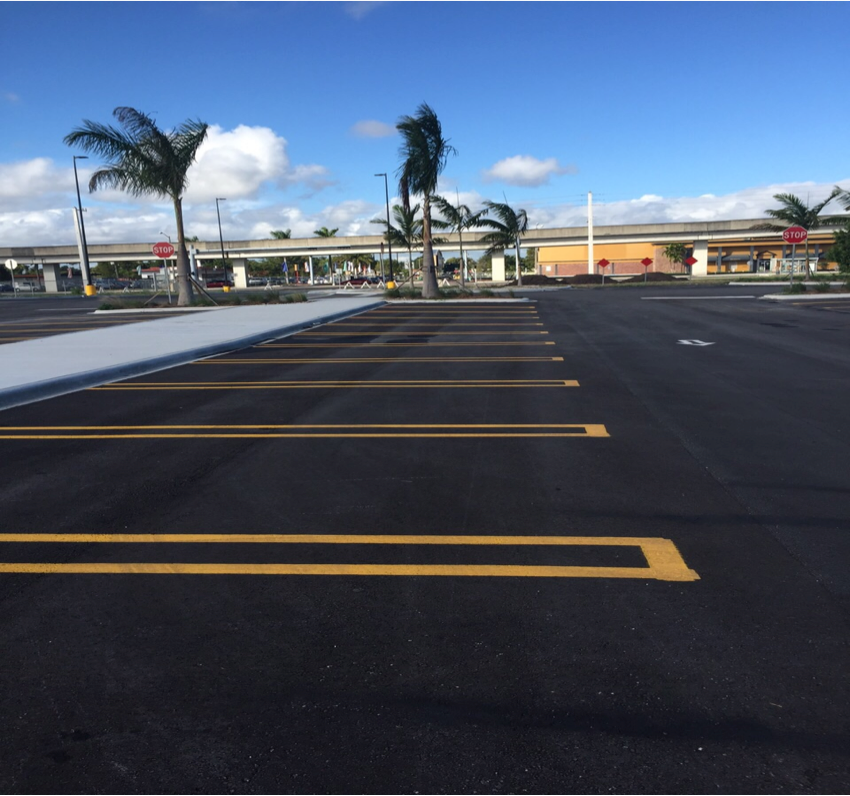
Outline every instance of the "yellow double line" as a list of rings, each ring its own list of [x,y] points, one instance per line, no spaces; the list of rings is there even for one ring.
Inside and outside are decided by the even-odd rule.
[[[687,566],[671,540],[661,538],[619,537],[403,535],[204,534],[32,534],[0,534],[0,543],[26,543],[193,544],[202,543],[225,544],[271,544],[390,545],[547,546],[596,546],[639,547],[648,564],[644,567],[487,565],[483,564],[285,564],[101,563],[0,563],[0,573],[81,574],[306,575],[405,576],[551,577],[556,578],[633,578],[685,582],[699,580],[698,574]]]
[[[408,389],[467,388],[533,388],[578,387],[579,383],[574,380],[552,379],[540,379],[538,380],[414,380],[370,381],[276,381],[254,382],[138,382],[130,383],[120,382],[89,388],[95,391],[152,391],[175,390],[247,390],[270,389],[391,389],[404,388]]]
[[[133,439],[255,438],[294,438],[298,439],[341,438],[432,438],[581,437],[605,438],[610,437],[604,425],[598,424],[309,424],[290,425],[283,424],[253,424],[249,425],[149,425],[59,426],[12,426],[0,428],[0,440]]]

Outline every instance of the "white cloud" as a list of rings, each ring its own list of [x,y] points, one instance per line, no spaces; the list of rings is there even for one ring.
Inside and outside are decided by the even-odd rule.
[[[392,136],[397,132],[394,126],[375,120],[363,120],[357,122],[350,128],[350,132],[357,137],[366,138],[380,138]]]
[[[381,0],[360,0],[362,1],[346,2],[344,5],[346,14],[357,20],[361,19],[378,7],[385,3]]]
[[[4,92],[0,93],[0,97],[4,100],[10,103],[17,103],[20,101],[20,97],[16,94],[12,92]]]
[[[556,158],[541,160],[529,155],[516,155],[499,161],[482,173],[483,179],[487,182],[497,181],[516,186],[534,187],[547,184],[552,176],[577,173],[577,168],[573,165],[561,166]]]
[[[195,163],[188,173],[189,185],[185,198],[187,203],[212,201],[218,196],[236,199],[256,196],[265,184],[274,184],[280,186],[303,182],[314,188],[329,184],[327,168],[315,164],[292,167],[286,150],[288,142],[268,127],[252,127],[241,125],[229,132],[214,124],[209,130],[207,138],[200,148]]]
[[[0,165],[0,209],[17,206],[24,200],[31,208],[43,199],[50,197],[54,199],[60,194],[74,190],[73,168],[59,169],[50,158],[37,158],[32,160]],[[80,184],[84,187],[86,183],[81,176]]]

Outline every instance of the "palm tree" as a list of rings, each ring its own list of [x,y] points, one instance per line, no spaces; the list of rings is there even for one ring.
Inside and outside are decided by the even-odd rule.
[[[116,188],[137,196],[150,194],[171,199],[174,207],[177,235],[177,259],[178,305],[183,306],[190,304],[193,298],[193,291],[189,276],[189,261],[184,232],[182,198],[188,185],[187,174],[207,133],[208,125],[198,120],[188,120],[172,131],[161,131],[151,117],[130,107],[117,107],[113,114],[123,129],[84,120],[83,126],[75,129],[63,139],[68,146],[76,145],[105,159],[108,164],[96,169],[89,182],[89,190],[93,192],[100,188]]]
[[[831,216],[822,218],[820,214],[828,203],[842,194],[841,188],[835,187],[826,199],[811,208],[794,194],[777,194],[772,197],[781,205],[780,209],[769,209],[765,211],[770,217],[782,221],[782,224],[765,223],[757,225],[754,229],[777,231],[781,232],[789,226],[799,226],[809,231],[844,220]],[[807,237],[805,245],[805,256],[807,275],[811,273],[809,261],[809,245]]]
[[[412,208],[394,204],[392,213],[395,224],[388,227],[385,219],[373,219],[372,223],[381,225],[386,228],[385,237],[388,242],[400,249],[407,248],[409,256],[409,273],[411,285],[413,289],[413,274],[412,249],[420,244],[423,238],[423,219],[417,217],[421,206],[417,204]]]
[[[279,240],[287,239],[291,239],[291,229],[284,230],[271,230],[270,232],[272,239]]]
[[[490,245],[486,253],[491,255],[497,251],[506,249],[512,246],[515,248],[517,285],[522,286],[520,250],[521,236],[528,230],[528,220],[526,211],[522,209],[515,211],[506,203],[494,203],[486,200],[485,207],[488,212],[494,215],[497,219],[481,218],[478,224],[495,230],[482,236],[481,241]]]
[[[319,229],[314,231],[315,236],[326,238],[335,237],[339,229],[340,228],[329,229],[324,226]],[[333,263],[332,256],[328,254],[328,277],[333,284]]]
[[[445,228],[458,233],[459,237],[461,268],[461,285],[465,286],[463,247],[462,234],[463,230],[478,226],[482,217],[486,215],[486,210],[482,210],[477,213],[473,214],[468,206],[459,203],[455,206],[441,196],[434,196],[433,200],[439,211],[445,219]]]
[[[414,116],[402,116],[396,126],[404,139],[400,151],[402,163],[398,171],[400,193],[405,210],[409,209],[411,194],[422,196],[423,298],[436,298],[439,294],[434,263],[432,241],[431,199],[435,192],[439,176],[445,167],[448,157],[457,152],[442,135],[441,125],[433,109],[426,103],[422,103]]]

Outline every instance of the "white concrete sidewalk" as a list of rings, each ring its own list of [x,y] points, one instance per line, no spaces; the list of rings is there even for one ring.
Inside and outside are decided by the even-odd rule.
[[[96,385],[153,372],[209,356],[246,347],[270,338],[287,335],[312,326],[357,314],[384,304],[383,298],[372,295],[322,299],[303,303],[228,307],[172,317],[159,314],[155,320],[52,336],[40,339],[0,345],[0,410],[65,394]]]

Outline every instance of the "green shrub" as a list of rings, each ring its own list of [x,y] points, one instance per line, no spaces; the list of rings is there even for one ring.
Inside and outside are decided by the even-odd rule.
[[[801,282],[794,282],[784,288],[783,293],[788,294],[803,294],[807,292],[806,285]]]
[[[831,291],[831,284],[827,281],[819,281],[815,286],[815,291],[819,293],[827,293]]]

